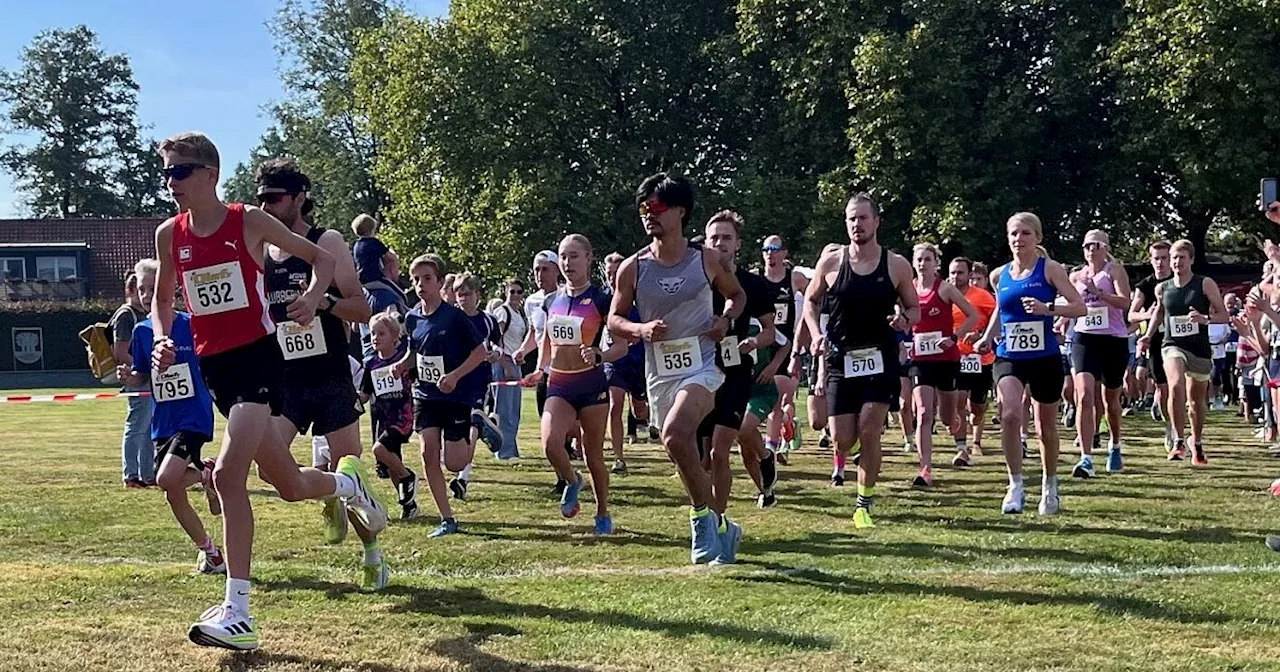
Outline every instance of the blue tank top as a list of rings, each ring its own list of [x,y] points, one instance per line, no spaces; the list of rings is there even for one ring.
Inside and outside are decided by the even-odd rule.
[[[1057,291],[1047,280],[1045,274],[1046,258],[1040,257],[1031,272],[1023,279],[1013,279],[1010,274],[1011,263],[1006,264],[999,277],[996,293],[1001,322],[1002,336],[996,351],[997,356],[1008,359],[1034,359],[1048,356],[1059,357],[1057,340],[1053,330],[1053,316],[1036,316],[1026,312],[1022,304],[1023,297],[1032,297],[1052,306],[1057,296]]]

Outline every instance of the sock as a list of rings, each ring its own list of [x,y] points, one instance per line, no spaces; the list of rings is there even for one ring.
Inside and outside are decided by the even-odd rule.
[[[471,470],[474,463],[470,463],[458,474],[458,478],[465,481],[470,481]]]
[[[1020,472],[1019,474],[1010,474],[1009,479],[1010,486],[1019,489],[1023,489],[1023,476]]]
[[[376,539],[363,544],[364,556],[364,566],[380,566],[382,562],[382,554],[379,542]]]
[[[874,486],[867,486],[860,484],[857,487],[856,508],[862,508],[869,511],[874,503],[875,491]]]
[[[1051,488],[1056,489],[1058,482],[1057,476],[1056,474],[1042,477],[1042,489],[1046,490]]]
[[[957,450],[961,451],[968,452],[968,442],[967,437],[963,437],[955,439]]]
[[[198,542],[195,544],[200,551],[207,555],[212,555],[216,552],[216,547],[212,539],[207,535],[206,535],[203,542]]]
[[[355,497],[357,489],[355,481],[350,477],[344,474],[338,473],[332,473],[335,483],[335,490],[334,497],[344,498]]]
[[[719,523],[717,527],[718,533],[723,534],[727,532],[728,528],[728,521],[727,516],[719,516]]]
[[[766,439],[765,444],[766,451],[773,453],[777,452],[779,444],[768,439]]]
[[[690,520],[707,516],[711,512],[705,505],[700,507],[690,507]]]
[[[250,581],[243,579],[236,579],[228,577],[226,582],[224,602],[233,605],[243,614],[249,614],[249,604]]]

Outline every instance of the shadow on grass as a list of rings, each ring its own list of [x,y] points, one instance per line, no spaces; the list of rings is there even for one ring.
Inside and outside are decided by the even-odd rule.
[[[468,632],[466,636],[439,641],[430,645],[428,649],[438,655],[462,664],[469,669],[489,671],[524,672],[583,672],[591,668],[555,664],[543,665],[514,662],[482,651],[480,647],[492,636],[518,636],[523,633],[515,628],[500,624],[483,622],[463,624]]]
[[[863,596],[888,593],[912,597],[947,596],[974,602],[994,602],[1028,606],[1090,606],[1100,611],[1120,617],[1133,617],[1190,624],[1222,624],[1238,620],[1228,615],[1205,611],[1183,609],[1166,604],[1139,598],[1097,593],[1060,591],[1051,593],[1034,592],[1021,590],[1000,590],[972,587],[886,581],[866,581],[831,575],[817,570],[792,568],[780,565],[759,563],[765,568],[779,573],[769,575],[735,576],[734,580],[750,583],[816,588],[840,595]]]
[[[993,557],[1008,558],[1012,557],[1040,561],[1055,561],[1086,564],[1114,564],[1120,560],[1109,554],[1086,552],[1057,548],[1019,547],[985,547],[966,545],[913,542],[883,542],[871,541],[844,533],[812,533],[803,538],[760,540],[749,540],[747,548],[753,555],[759,553],[782,553],[803,554],[816,557],[849,556],[899,557],[929,560],[972,567],[975,562],[988,561]]]
[[[1239,543],[1254,543],[1268,533],[1263,530],[1247,530],[1211,526],[1172,530],[1088,526],[1070,523],[1043,523],[1032,520],[1010,517],[999,521],[958,518],[945,520],[945,525],[949,528],[972,531],[1017,533],[1024,532],[1039,532],[1061,534],[1091,534],[1115,536],[1155,541],[1206,544]],[[897,511],[886,518],[901,523],[936,524],[940,522],[936,517],[905,511]]]
[[[472,617],[495,618],[545,619],[565,623],[589,623],[594,625],[660,633],[675,637],[704,636],[743,643],[810,650],[828,650],[834,644],[829,638],[758,629],[701,620],[686,620],[644,616],[615,610],[592,610],[575,607],[555,607],[538,604],[510,602],[495,598],[476,588],[434,588],[394,584],[377,593],[381,598],[397,598],[389,611],[393,613],[428,614],[444,618],[461,618]],[[322,592],[330,599],[345,599],[346,595],[358,592],[357,586],[307,578],[296,578],[259,583],[264,590],[313,590]]]

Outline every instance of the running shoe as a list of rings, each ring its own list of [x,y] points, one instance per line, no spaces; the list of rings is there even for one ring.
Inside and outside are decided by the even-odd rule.
[[[1202,445],[1198,444],[1193,447],[1192,454],[1192,465],[1198,467],[1207,466],[1208,461]]]
[[[718,515],[712,511],[704,515],[690,518],[691,532],[691,563],[696,564],[708,563],[720,556],[721,551],[720,536],[718,530]]]
[[[219,497],[213,483],[213,471],[215,464],[214,460],[210,458],[206,458],[202,463],[201,474],[201,486],[206,497],[209,509],[211,515],[218,516],[222,511]]]
[[[390,472],[388,466],[384,463],[380,461],[376,461],[375,472],[376,477],[380,479],[390,479]]]
[[[660,434],[658,428],[648,426],[648,435],[650,443],[660,443]]]
[[[188,636],[191,641],[199,646],[224,648],[236,651],[250,651],[259,648],[259,638],[254,626],[254,619],[231,604],[220,604],[206,610],[197,622],[190,626]]]
[[[1130,417],[1133,413],[1135,409],[1135,405],[1130,405],[1123,408],[1122,413],[1122,417]]]
[[[603,536],[612,535],[614,529],[613,522],[610,516],[599,516],[595,517],[593,533],[598,536]]]
[[[348,518],[340,500],[336,498],[324,500],[322,513],[324,524],[325,541],[329,544],[341,544],[345,539],[348,532]]]
[[[378,565],[364,565],[362,575],[361,586],[362,590],[368,592],[380,590],[388,585],[390,577],[390,573],[389,566],[384,558]]]
[[[904,443],[903,453],[907,454],[911,454],[917,452],[917,448],[913,440],[906,440]]]
[[[352,497],[346,498],[346,506],[356,517],[367,531],[376,534],[386,528],[388,516],[386,510],[371,490],[367,489],[363,466],[359,459],[353,456],[344,456],[339,460],[337,471],[353,480],[356,486],[356,494]]]
[[[876,527],[874,522],[868,510],[863,507],[857,507],[853,517],[853,522],[855,529],[867,529]]]
[[[1280,552],[1280,535],[1266,535],[1266,546],[1273,551]]]
[[[1024,436],[1020,438],[1022,457],[1025,459],[1031,457],[1028,446],[1028,438]]]
[[[416,518],[419,514],[419,507],[416,501],[412,501],[402,506],[402,513],[401,520],[410,520]]]
[[[1168,461],[1181,461],[1184,459],[1186,452],[1185,446],[1182,440],[1178,440],[1173,448],[1169,452],[1167,457]]]
[[[1123,462],[1122,449],[1120,444],[1116,444],[1109,447],[1108,452],[1108,457],[1106,467],[1107,472],[1112,473],[1122,472],[1123,468]]]
[[[579,513],[581,506],[579,500],[579,493],[583,484],[583,479],[580,473],[575,473],[575,482],[566,484],[561,500],[561,512],[563,517],[569,519],[573,518]]]
[[[553,486],[552,495],[555,499],[562,499],[567,483],[562,479],[557,478],[555,485]]]
[[[124,480],[123,484],[126,489],[145,489],[146,487],[144,483],[140,479],[131,477]]]
[[[215,548],[214,553],[208,554],[200,551],[196,569],[197,572],[203,574],[226,574],[227,570],[225,559],[220,549]]]
[[[1060,500],[1056,481],[1042,485],[1042,493],[1038,509],[1039,516],[1050,516],[1058,514],[1060,510]]]
[[[1083,479],[1096,478],[1097,474],[1090,456],[1083,456],[1075,466],[1072,473],[1073,477]]]
[[[628,473],[627,469],[627,465],[625,461],[621,459],[616,459],[613,463],[611,470],[612,473],[618,475],[625,475]]]
[[[783,442],[786,452],[794,452],[800,450],[802,443],[802,429],[801,425],[793,420],[788,420],[793,428],[792,435],[790,439]]]
[[[765,459],[760,461],[760,467],[763,489],[767,491],[772,489],[776,486],[778,479],[777,466],[775,454],[770,452]]]
[[[833,473],[831,477],[831,487],[842,487],[845,482],[845,478],[843,474],[837,473]]]
[[[1002,502],[1002,513],[1007,514],[1022,514],[1025,504],[1025,492],[1024,488],[1018,486],[1010,485]]]
[[[827,433],[823,431],[820,436],[819,443],[819,447],[823,449],[827,449],[831,448],[831,440]]]
[[[767,493],[760,493],[757,498],[757,506],[761,509],[766,509],[773,508],[777,503],[777,497],[771,492]]]
[[[488,447],[491,453],[498,454],[504,451],[504,437],[497,423],[492,416],[484,413],[479,410],[473,410],[470,417],[471,424],[479,430],[481,438]]]
[[[1272,483],[1268,489],[1268,492],[1274,496],[1280,497],[1280,479],[1275,479]]]
[[[1150,415],[1151,419],[1155,422],[1163,422],[1163,417],[1159,405],[1153,403],[1150,408]]]
[[[428,535],[428,538],[437,538],[449,535],[459,533],[459,527],[455,519],[450,518],[442,521],[437,528]]]
[[[953,459],[952,464],[957,467],[972,467],[974,463],[971,454],[966,450],[958,450],[956,455]]]
[[[720,553],[708,564],[719,566],[736,563],[736,556],[743,534],[743,528],[738,524],[726,519],[725,531],[719,534]]]
[[[1076,410],[1074,405],[1067,405],[1062,419],[1062,426],[1068,428],[1074,426],[1076,418]]]
[[[930,467],[923,466],[913,481],[913,487],[932,487],[933,484]]]
[[[1215,411],[1226,411],[1226,406],[1222,398],[1218,398],[1214,400],[1213,409]]]
[[[403,506],[416,501],[416,487],[418,482],[418,478],[412,470],[409,470],[408,475],[397,484],[398,499],[398,503]]]
[[[466,479],[460,478],[452,478],[448,485],[452,495],[456,499],[460,501],[465,501],[467,496],[468,482]]]
[[[791,441],[795,438],[798,427],[794,421],[782,411],[783,417],[781,428],[781,437],[782,443],[789,446]]]
[[[783,466],[787,466],[789,463],[789,458],[785,452],[775,453],[775,459],[777,464]]]

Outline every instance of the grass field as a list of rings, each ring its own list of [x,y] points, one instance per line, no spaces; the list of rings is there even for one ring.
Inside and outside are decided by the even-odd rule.
[[[360,547],[323,545],[318,503],[285,504],[255,477],[250,486],[258,519],[253,607],[263,639],[263,650],[247,656],[196,647],[185,640],[187,625],[222,596],[222,578],[193,575],[195,551],[172,520],[159,491],[125,491],[118,482],[122,401],[0,406],[0,660],[0,670],[278,670],[398,672],[416,670],[964,670],[1280,670],[1280,560],[1261,543],[1280,510],[1264,489],[1278,468],[1231,413],[1212,413],[1209,469],[1165,462],[1151,421],[1131,419],[1127,471],[1090,482],[1072,481],[1064,457],[1061,517],[1001,516],[1004,470],[990,449],[972,471],[936,466],[937,487],[928,493],[907,488],[915,456],[889,458],[873,531],[855,532],[851,524],[853,488],[828,488],[829,458],[811,442],[783,473],[777,509],[759,512],[741,468],[730,512],[747,530],[737,567],[689,568],[687,509],[671,467],[656,445],[632,448],[630,476],[614,479],[613,513],[619,532],[611,538],[592,538],[590,502],[576,520],[564,521],[549,494],[553,478],[538,454],[531,399],[527,400],[520,466],[499,465],[481,448],[469,501],[456,507],[465,534],[429,541],[435,512],[409,524],[392,523],[384,542],[395,572],[392,586],[378,595],[355,590]],[[1039,489],[1029,480],[1029,511],[1033,512]],[[299,440],[294,451],[309,460],[309,448]]]

